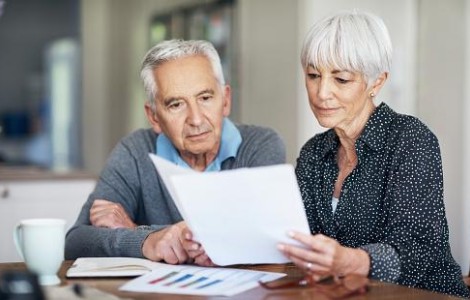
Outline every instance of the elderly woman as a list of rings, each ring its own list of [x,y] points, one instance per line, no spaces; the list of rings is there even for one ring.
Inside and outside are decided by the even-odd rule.
[[[280,244],[279,249],[297,265],[313,275],[326,274],[342,275],[361,274],[371,278],[439,292],[468,297],[469,293],[462,280],[460,269],[452,257],[448,239],[449,235],[443,200],[443,183],[440,151],[437,137],[416,117],[399,114],[383,103],[376,106],[374,101],[387,79],[390,69],[392,50],[389,34],[382,20],[374,15],[355,11],[340,13],[319,22],[310,30],[305,40],[301,55],[310,107],[321,126],[329,128],[326,132],[316,135],[303,146],[298,159],[296,171],[312,235],[291,232],[291,236],[305,247]]]

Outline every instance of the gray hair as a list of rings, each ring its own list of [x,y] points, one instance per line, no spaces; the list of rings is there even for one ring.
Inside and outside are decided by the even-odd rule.
[[[222,87],[225,83],[225,82],[219,55],[212,44],[210,42],[202,40],[188,40],[174,39],[161,42],[156,45],[148,51],[143,60],[140,75],[143,82],[146,95],[149,102],[153,110],[155,111],[156,105],[155,97],[156,97],[158,90],[154,77],[154,70],[160,65],[168,61],[191,56],[204,56],[208,59],[212,66],[216,79]]]
[[[316,68],[328,68],[351,71],[361,73],[369,86],[381,73],[390,71],[392,55],[392,46],[390,37],[387,29],[382,19],[377,16],[367,13],[354,10],[352,11],[345,11],[335,14],[316,23],[309,31],[304,41],[301,53],[301,63],[304,69],[310,65]]]

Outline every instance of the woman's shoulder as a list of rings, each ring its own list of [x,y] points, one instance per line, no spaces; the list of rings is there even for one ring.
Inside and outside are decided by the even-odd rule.
[[[321,157],[328,151],[336,147],[335,145],[338,143],[337,137],[333,130],[331,129],[326,131],[315,135],[306,142],[302,147],[300,151],[299,158],[306,158],[310,160],[315,160]]]
[[[417,117],[410,115],[398,113],[396,111],[395,116],[390,124],[390,132],[395,133],[401,137],[410,139],[426,137],[437,140],[436,136],[430,128],[421,120]]]

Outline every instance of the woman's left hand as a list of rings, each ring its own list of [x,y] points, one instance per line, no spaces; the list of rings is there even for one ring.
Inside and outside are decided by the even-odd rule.
[[[322,234],[311,235],[298,232],[290,232],[289,236],[304,245],[304,247],[296,246],[282,243],[278,245],[279,249],[300,268],[313,275],[338,275],[357,274],[367,276],[369,272],[370,264],[370,259],[368,253],[361,249],[350,248],[342,246],[335,240]]]

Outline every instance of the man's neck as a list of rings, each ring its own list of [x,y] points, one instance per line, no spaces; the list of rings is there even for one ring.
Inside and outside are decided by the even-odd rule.
[[[184,153],[180,153],[182,159],[193,169],[199,171],[203,171],[214,161],[217,156],[217,152],[208,152],[206,153],[200,154]]]

